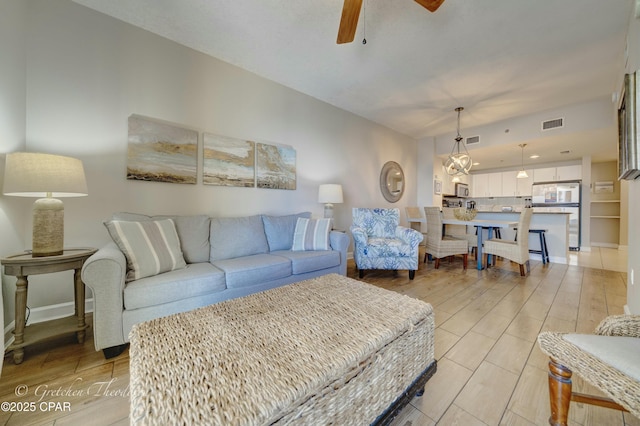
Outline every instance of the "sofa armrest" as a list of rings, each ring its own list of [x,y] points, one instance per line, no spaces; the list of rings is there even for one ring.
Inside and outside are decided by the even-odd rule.
[[[613,315],[606,318],[596,327],[595,334],[599,335],[610,336],[640,337],[640,315]]]
[[[340,251],[341,264],[340,269],[340,273],[346,276],[347,266],[347,251],[350,241],[349,237],[346,233],[337,231],[331,231],[329,236],[330,238],[330,243],[333,250]]]
[[[422,233],[414,229],[401,226],[397,226],[396,229],[396,234],[395,232],[396,237],[404,241],[409,244],[412,248],[416,249],[424,237]]]
[[[100,249],[85,262],[82,269],[82,281],[92,290],[94,303],[93,321],[94,325],[94,341],[96,350],[124,344],[126,340],[123,334],[123,321],[122,316],[124,308],[123,293],[125,284],[126,266],[126,259],[115,243],[110,243]]]

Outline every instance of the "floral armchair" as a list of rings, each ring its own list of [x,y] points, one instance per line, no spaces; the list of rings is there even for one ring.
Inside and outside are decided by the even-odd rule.
[[[363,278],[363,271],[367,269],[400,270],[409,270],[409,278],[414,279],[419,262],[418,245],[423,239],[423,235],[418,231],[399,225],[399,209],[367,208],[353,208],[353,223],[350,230],[354,239],[354,256],[356,265],[359,271],[359,277]]]

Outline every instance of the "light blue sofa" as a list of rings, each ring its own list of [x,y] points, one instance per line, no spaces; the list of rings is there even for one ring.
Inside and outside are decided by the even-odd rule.
[[[224,218],[212,218],[205,216],[149,216],[127,213],[118,213],[113,216],[112,221],[139,222],[171,218],[175,224],[186,267],[127,282],[127,259],[116,243],[109,243],[88,259],[82,268],[82,280],[93,291],[94,307],[94,338],[96,350],[102,350],[107,358],[117,355],[124,349],[131,329],[134,324],[160,317],[185,311],[330,273],[346,275],[348,236],[342,232],[333,231],[329,232],[330,250],[291,251],[293,236],[298,218],[310,218],[310,213],[282,216],[257,215],[248,217]]]

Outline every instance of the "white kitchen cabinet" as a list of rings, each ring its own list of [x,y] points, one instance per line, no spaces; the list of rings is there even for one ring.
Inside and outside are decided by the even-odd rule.
[[[560,181],[582,179],[582,165],[571,165],[569,166],[565,166],[546,168],[539,168],[534,170],[534,182],[539,182]]]
[[[472,177],[471,193],[472,197],[488,197],[489,192],[488,190],[489,186],[488,179],[488,174],[474,174]]]
[[[517,195],[517,171],[509,171],[505,172],[502,172],[502,196],[508,197]]]
[[[488,197],[498,197],[502,196],[502,172],[498,172],[494,173],[488,173]]]
[[[573,165],[567,166],[557,167],[556,172],[556,180],[576,180],[582,178],[582,165]]]

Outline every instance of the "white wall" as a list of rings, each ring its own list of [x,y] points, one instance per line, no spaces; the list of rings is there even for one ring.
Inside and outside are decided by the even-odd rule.
[[[25,106],[26,78],[26,66],[25,47],[26,27],[25,22],[27,10],[26,3],[20,0],[0,0],[0,183],[4,178],[4,158],[6,153],[23,150],[25,146],[26,113]],[[0,254],[5,255],[24,249],[25,209],[31,205],[24,199],[0,196],[0,230],[2,230],[0,241]],[[0,295],[0,304],[4,298],[4,315],[0,306],[0,330],[7,324],[13,319],[14,305],[15,278],[2,274],[2,291]]]
[[[345,203],[335,207],[336,227],[346,229],[351,225],[351,207],[400,207],[404,221],[404,206],[416,204],[416,168],[417,144],[413,139],[223,62],[66,0],[29,0],[27,42],[26,149],[75,156],[84,162],[89,192],[89,197],[65,199],[65,245],[70,246],[100,246],[110,239],[101,222],[117,211],[131,211],[152,214],[208,214],[218,216],[249,215],[259,213],[284,214],[308,210],[320,217],[324,207],[317,203],[317,190],[320,183],[343,183]],[[293,191],[205,186],[199,176],[197,185],[126,181],[127,116],[139,114],[218,134],[293,146],[297,153],[297,189]],[[67,277],[60,274],[54,286],[34,277],[29,296],[30,307],[44,306],[73,300]],[[379,190],[379,175],[382,165],[392,159],[403,167],[407,183],[404,197],[396,204],[386,203]],[[17,224],[28,248],[31,242],[31,223]]]
[[[638,283],[640,270],[640,244],[636,243],[640,240],[640,218],[637,213],[640,209],[640,179],[629,182],[628,214],[629,244],[628,246],[627,307],[630,313],[635,314],[640,314],[640,283]],[[621,70],[621,74],[640,70],[640,19],[631,16],[629,26],[627,38],[627,49],[628,55],[627,66],[625,70]],[[633,273],[634,283],[631,279]]]

